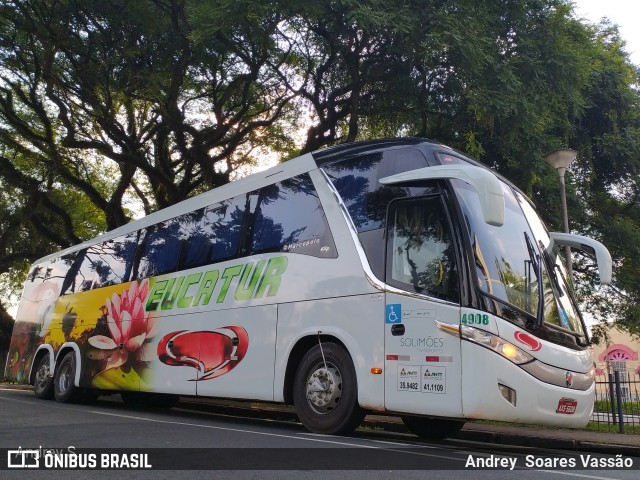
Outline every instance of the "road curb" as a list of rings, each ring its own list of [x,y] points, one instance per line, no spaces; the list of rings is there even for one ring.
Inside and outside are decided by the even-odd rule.
[[[451,440],[458,440],[505,445],[538,448],[553,450],[564,450],[588,453],[594,453],[610,455],[640,456],[640,447],[622,444],[604,443],[563,438],[543,437],[502,432],[483,430],[477,424],[473,424],[473,428],[463,429]],[[374,419],[370,420],[365,419],[362,425],[369,428],[398,433],[408,433],[407,429],[400,423]]]

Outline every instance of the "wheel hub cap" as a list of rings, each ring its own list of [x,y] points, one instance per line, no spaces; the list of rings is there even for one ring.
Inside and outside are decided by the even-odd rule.
[[[342,378],[338,369],[332,364],[328,363],[326,366],[322,363],[315,366],[311,371],[307,379],[306,395],[310,406],[316,413],[323,414],[327,414],[334,410],[338,403],[341,397],[342,385]]]

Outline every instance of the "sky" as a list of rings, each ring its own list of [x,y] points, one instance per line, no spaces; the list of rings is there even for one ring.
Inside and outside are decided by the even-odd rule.
[[[636,65],[640,65],[640,28],[638,28],[638,20],[640,17],[640,3],[635,0],[573,0],[578,18],[583,18],[592,23],[598,23],[603,17],[607,17],[611,22],[618,25],[621,36],[626,42],[626,50],[630,55],[631,61]]]

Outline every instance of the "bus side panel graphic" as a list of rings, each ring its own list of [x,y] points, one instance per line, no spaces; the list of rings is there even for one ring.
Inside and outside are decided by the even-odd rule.
[[[206,380],[218,377],[230,371],[241,362],[247,352],[249,338],[245,329],[239,326],[227,326],[211,331],[177,331],[166,335],[160,340],[157,350],[158,358],[164,363],[171,366],[190,366],[197,370],[201,376],[192,380]]]

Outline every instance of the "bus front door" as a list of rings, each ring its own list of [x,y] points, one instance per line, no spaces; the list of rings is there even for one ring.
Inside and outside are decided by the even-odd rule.
[[[460,313],[458,279],[454,248],[445,204],[440,196],[398,200],[391,203],[388,215],[386,282],[391,288],[385,295],[385,408],[390,411],[441,416],[460,416],[462,412],[461,381],[460,339],[456,331],[460,323]]]

